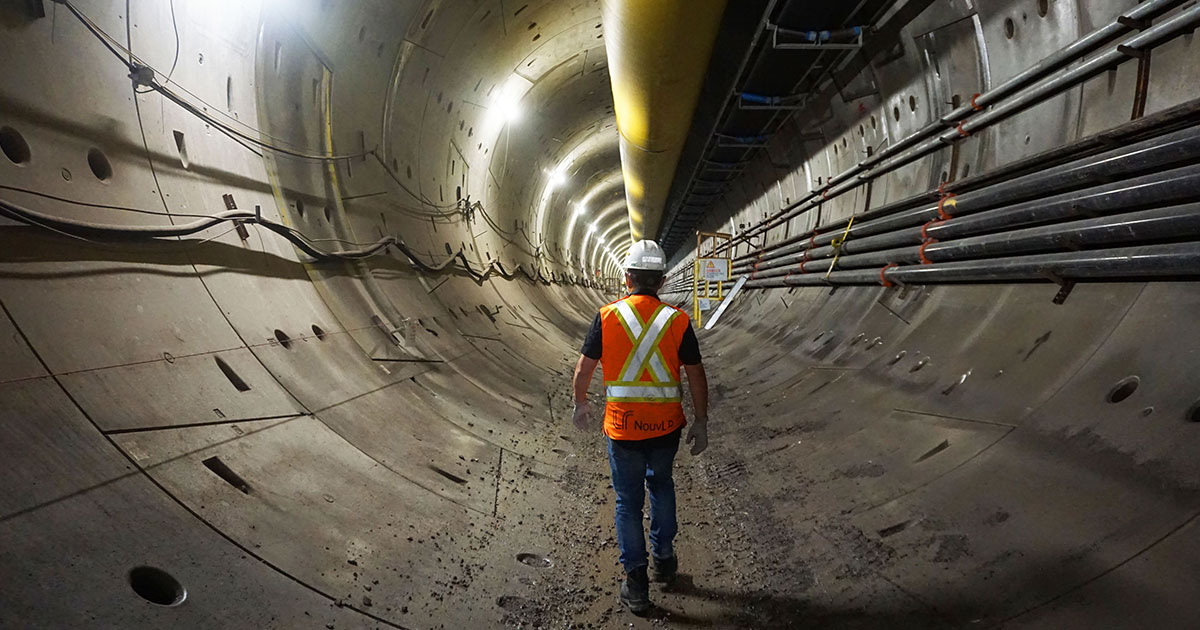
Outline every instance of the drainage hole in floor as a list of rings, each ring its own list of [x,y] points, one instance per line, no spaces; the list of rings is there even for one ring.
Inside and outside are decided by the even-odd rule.
[[[536,568],[548,568],[552,566],[551,560],[547,557],[531,553],[520,553],[515,556],[517,561]]]
[[[181,604],[186,598],[187,593],[182,584],[167,572],[157,568],[148,566],[140,566],[131,570],[128,575],[130,585],[135,592],[144,599],[154,604],[162,606],[175,606]]]

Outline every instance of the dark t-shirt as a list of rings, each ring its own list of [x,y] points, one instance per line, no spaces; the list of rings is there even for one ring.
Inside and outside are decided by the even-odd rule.
[[[684,365],[697,365],[701,363],[701,356],[697,338],[690,322],[682,338],[678,353],[680,363]],[[585,356],[594,360],[602,359],[602,328],[601,317],[598,312],[585,338],[581,353]],[[651,293],[636,293],[640,295],[655,295]]]

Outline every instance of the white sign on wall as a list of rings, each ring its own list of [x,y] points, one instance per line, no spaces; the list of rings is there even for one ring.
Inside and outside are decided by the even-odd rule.
[[[700,275],[701,279],[711,281],[724,281],[729,279],[730,272],[729,259],[725,258],[701,258],[699,261]]]

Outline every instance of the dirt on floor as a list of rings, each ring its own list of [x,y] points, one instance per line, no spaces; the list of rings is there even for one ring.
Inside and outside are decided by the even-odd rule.
[[[682,443],[675,467],[680,530],[676,543],[681,575],[670,585],[651,584],[652,613],[640,618],[621,608],[617,596],[621,576],[613,520],[614,493],[609,482],[607,457],[599,428],[586,435],[575,430],[562,410],[571,408],[567,390],[552,393],[551,404],[563,418],[559,439],[567,442],[564,466],[546,465],[534,459],[518,459],[504,477],[514,482],[498,503],[497,538],[504,538],[507,529],[535,524],[542,544],[536,558],[514,562],[502,592],[489,595],[502,626],[516,628],[931,628],[951,626],[941,614],[896,587],[880,574],[899,554],[874,532],[862,532],[842,514],[799,509],[814,482],[786,461],[788,445],[820,435],[829,419],[785,418],[776,425],[763,421],[764,407],[721,382],[720,374],[711,374],[712,407],[709,450],[693,457]],[[831,474],[851,480],[881,474],[877,464],[852,462]],[[947,540],[938,554],[969,553],[964,541]]]

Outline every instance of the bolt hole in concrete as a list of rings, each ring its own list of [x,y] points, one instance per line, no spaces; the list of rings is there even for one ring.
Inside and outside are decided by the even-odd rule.
[[[31,151],[29,146],[21,134],[11,127],[0,127],[0,149],[11,162],[17,165],[23,165],[29,162],[31,158]]]
[[[319,340],[324,341],[326,337],[326,332],[322,328],[315,324],[311,327],[314,334]]]
[[[547,557],[531,553],[520,553],[515,556],[517,561],[529,566],[537,568],[548,568],[552,566],[551,560]]]
[[[1010,18],[1006,18],[1004,22],[1004,30],[1006,38],[1012,40],[1015,34],[1015,25],[1014,21]]]
[[[1037,12],[1040,17],[1046,17],[1048,13],[1048,0],[1038,0],[1037,5]]]
[[[429,466],[430,469],[449,480],[460,485],[466,485],[467,480],[454,474],[435,466]]]
[[[301,217],[303,217],[305,208],[302,200],[297,199],[295,203],[297,214]]]
[[[140,566],[131,570],[128,575],[129,584],[136,593],[147,601],[160,606],[177,606],[185,601],[187,593],[182,584],[167,572],[157,568],[148,566]]]
[[[108,181],[113,176],[113,170],[111,164],[105,154],[97,148],[91,148],[87,155],[88,164],[92,172],[97,179],[101,181]]]
[[[250,390],[251,388],[236,372],[227,362],[220,357],[214,357],[215,362],[219,369],[226,377],[238,392],[245,392]],[[169,360],[168,362],[173,362]]]
[[[1196,422],[1200,423],[1200,400],[1198,400],[1191,408],[1187,413],[1186,419],[1191,422]]]
[[[206,459],[202,460],[202,464],[208,469],[234,488],[245,494],[249,494],[250,485],[217,456],[213,456]]]
[[[184,169],[188,169],[190,165],[186,142],[186,138],[184,133],[178,130],[173,130],[174,139],[179,157],[182,165]]]
[[[274,332],[274,338],[286,349],[291,348],[291,339],[287,334],[277,328]]]
[[[1136,376],[1130,376],[1118,382],[1109,392],[1106,398],[1107,403],[1119,403],[1127,399],[1136,391],[1140,384],[1140,379]]]

